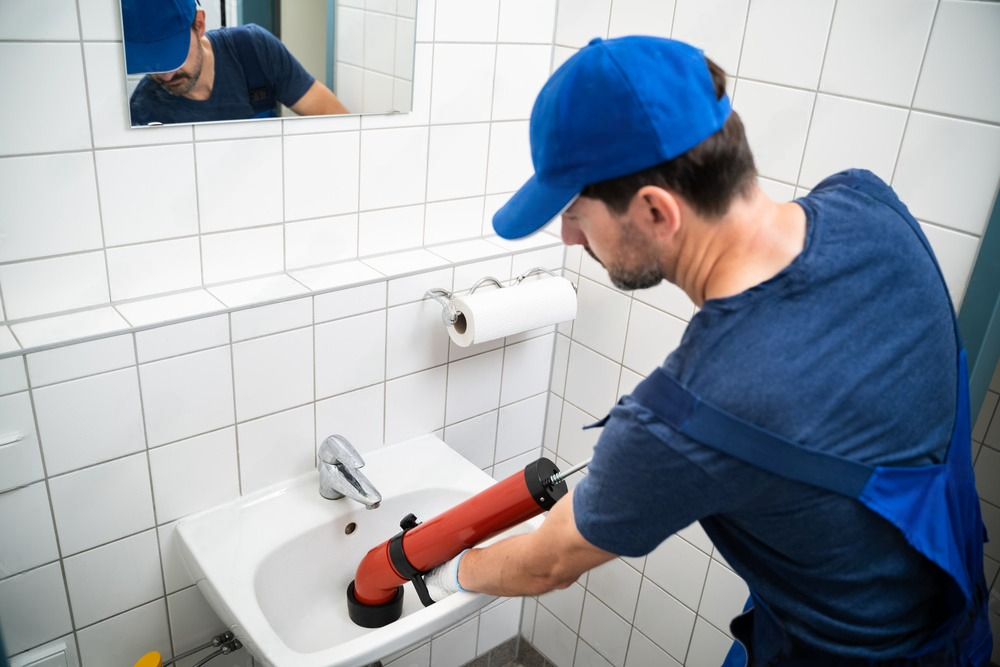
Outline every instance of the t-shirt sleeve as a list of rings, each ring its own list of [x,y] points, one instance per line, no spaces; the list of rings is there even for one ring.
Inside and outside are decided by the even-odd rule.
[[[299,101],[312,85],[315,79],[277,38],[265,29],[250,23],[247,28],[252,31],[265,76],[273,83],[275,91],[275,98],[283,104],[290,107]]]
[[[595,448],[587,474],[573,490],[573,507],[577,529],[592,545],[622,556],[637,557],[650,553],[665,539],[695,521],[719,511],[727,503],[728,486],[724,483],[725,463],[718,454],[698,445],[659,422],[644,408],[627,396],[612,411]]]

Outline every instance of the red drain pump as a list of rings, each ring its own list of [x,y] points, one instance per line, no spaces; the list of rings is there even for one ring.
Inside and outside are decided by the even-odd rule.
[[[423,582],[423,574],[454,557],[463,551],[551,508],[568,490],[562,478],[553,478],[559,471],[552,461],[542,457],[526,466],[523,472],[515,473],[456,506],[422,523],[411,514],[401,521],[402,532],[370,550],[362,560],[347,591],[348,608],[351,619],[358,625],[371,628],[385,626],[401,617],[405,582],[412,581],[424,606],[433,603]]]

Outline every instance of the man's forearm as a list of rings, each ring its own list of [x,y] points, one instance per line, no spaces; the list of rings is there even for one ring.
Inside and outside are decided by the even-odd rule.
[[[461,558],[458,575],[459,583],[467,590],[502,596],[536,595],[571,585],[582,574],[592,568],[614,558],[615,554],[600,549],[587,542],[575,527],[570,494],[558,502],[537,531],[508,538],[484,548],[471,550]]]

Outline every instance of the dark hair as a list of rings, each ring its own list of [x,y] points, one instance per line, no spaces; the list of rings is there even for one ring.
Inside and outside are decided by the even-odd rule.
[[[643,186],[652,185],[665,188],[679,195],[699,214],[715,217],[723,215],[737,196],[747,196],[751,191],[756,178],[756,169],[742,123],[734,110],[727,119],[722,128],[682,155],[641,171],[585,186],[580,195],[602,201],[614,213],[621,214],[626,211],[636,192]],[[706,58],[718,99],[725,93],[726,74],[718,65]]]

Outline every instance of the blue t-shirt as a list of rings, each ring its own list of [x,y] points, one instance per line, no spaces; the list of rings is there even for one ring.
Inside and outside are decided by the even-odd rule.
[[[776,276],[738,295],[707,301],[691,321],[679,347],[665,360],[665,370],[708,402],[799,444],[874,465],[917,466],[943,461],[955,418],[956,348],[950,299],[933,260],[907,222],[888,206],[846,186],[825,181],[798,202],[807,216],[806,246],[797,258]],[[612,411],[595,449],[589,473],[573,491],[577,529],[594,545],[620,555],[638,556],[651,552],[663,539],[698,520],[719,551],[796,639],[826,652],[869,658],[901,656],[919,647],[941,621],[945,575],[910,547],[899,531],[857,501],[774,475],[686,438],[656,419],[647,409],[626,396]],[[854,169],[849,173],[877,184],[887,198],[896,199],[891,189],[871,173]]]
[[[182,123],[247,119],[258,115],[251,103],[247,80],[232,33],[237,30],[244,30],[250,35],[261,71],[273,90],[275,99],[289,107],[297,103],[313,84],[314,79],[276,37],[257,25],[250,24],[237,28],[224,28],[206,32],[214,53],[215,73],[212,92],[208,100],[194,100],[171,94],[146,75],[140,82],[129,100],[132,126],[154,123]]]

